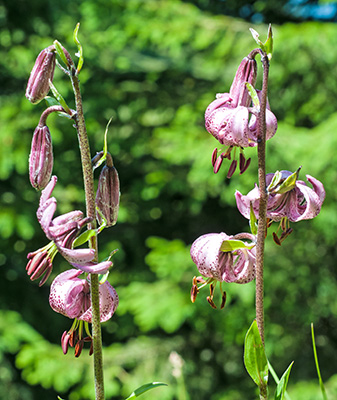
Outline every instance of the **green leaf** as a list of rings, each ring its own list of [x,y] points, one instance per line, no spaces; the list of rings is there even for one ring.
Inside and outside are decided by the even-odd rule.
[[[74,247],[77,247],[85,243],[92,237],[96,234],[96,231],[93,229],[91,229],[84,232],[78,237],[76,239],[74,242]]]
[[[124,400],[129,400],[134,399],[137,397],[138,397],[147,391],[157,387],[160,386],[167,386],[167,384],[159,382],[153,382],[151,383],[145,384],[138,388],[126,399]]]
[[[269,24],[268,31],[268,36],[266,42],[264,43],[265,51],[267,54],[268,59],[271,60],[272,56],[273,48],[273,35],[272,31],[271,24]]]
[[[260,111],[260,104],[259,99],[257,93],[255,89],[249,82],[245,82],[247,88],[251,97],[255,108],[259,111]]]
[[[107,139],[107,135],[110,123],[111,123],[112,119],[112,117],[111,117],[108,122],[106,126],[104,137],[103,155],[102,156],[99,160],[94,166],[94,170],[100,166],[106,159],[106,156],[108,152]]]
[[[282,376],[279,382],[278,383],[276,388],[274,400],[283,400],[285,395],[287,385],[292,366],[293,366],[294,362],[292,362]]]
[[[249,222],[250,228],[252,234],[255,235],[257,234],[258,226],[257,219],[254,212],[252,205],[252,203],[250,203],[250,218]]]
[[[61,44],[56,39],[53,43],[56,49],[57,53],[60,57],[66,66],[69,68],[69,63],[66,57]]]
[[[49,82],[50,88],[57,101],[58,101],[60,105],[64,108],[65,112],[69,114],[70,115],[72,115],[72,112],[66,102],[62,96],[57,90],[56,88],[50,80]]]
[[[321,377],[317,353],[315,341],[314,330],[313,323],[311,323],[311,329],[312,341],[314,356],[315,363],[318,377],[319,381],[320,388],[322,393],[322,396],[324,400],[328,400],[325,389],[323,381]]]
[[[254,245],[256,244],[251,244],[249,245],[242,241],[238,240],[234,240],[230,239],[232,240],[224,240],[220,248],[220,251],[227,252],[236,251],[234,250],[243,249],[251,249],[256,246]]]
[[[273,47],[273,35],[272,31],[271,24],[269,24],[268,31],[268,35],[267,39],[264,43],[259,39],[259,35],[258,32],[251,28],[250,29],[252,35],[254,39],[257,43],[263,52],[264,51],[267,55],[267,56],[270,61],[272,57]]]
[[[246,335],[245,339],[244,354],[244,363],[247,371],[257,386],[262,387],[266,387],[268,380],[268,365],[264,347],[259,332],[256,320],[254,320]]]
[[[78,33],[80,25],[80,23],[77,23],[77,24],[74,31],[73,36],[74,41],[77,46],[78,49],[78,53],[75,55],[79,57],[76,74],[78,75],[82,68],[84,62],[83,51],[82,45],[80,43],[78,39]]]

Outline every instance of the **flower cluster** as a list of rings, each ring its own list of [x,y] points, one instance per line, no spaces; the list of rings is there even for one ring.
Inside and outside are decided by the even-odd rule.
[[[205,111],[205,124],[207,131],[213,135],[221,144],[227,146],[226,150],[219,153],[217,148],[213,151],[212,162],[214,173],[218,172],[225,158],[231,160],[234,151],[234,158],[229,168],[227,178],[231,178],[237,166],[236,151],[239,147],[239,169],[241,174],[247,169],[250,163],[250,159],[246,160],[243,152],[244,148],[257,146],[261,138],[262,133],[259,124],[261,110],[262,92],[255,89],[256,77],[257,73],[255,60],[250,55],[243,59],[236,73],[229,93],[220,93]],[[210,233],[202,236],[195,240],[191,247],[191,257],[202,276],[194,277],[191,292],[191,301],[195,301],[200,289],[206,285],[210,285],[210,295],[206,298],[212,307],[216,308],[213,298],[215,286],[219,281],[222,294],[221,308],[225,306],[226,292],[222,290],[222,283],[248,283],[255,278],[257,229],[256,224],[259,217],[260,190],[257,185],[246,195],[242,195],[239,191],[235,193],[237,208],[243,216],[250,220],[252,233],[242,233],[232,236],[223,233]],[[280,236],[273,232],[274,241],[279,245],[291,233],[290,222],[295,222],[316,217],[320,212],[325,196],[323,184],[312,176],[306,175],[308,182],[312,185],[312,189],[304,181],[298,180],[299,169],[294,173],[287,171],[279,171],[275,173],[266,175],[267,208],[266,215],[268,228],[274,221],[279,221],[282,232]],[[273,137],[277,129],[277,120],[271,110],[267,99],[265,106],[265,139],[269,141]],[[257,54],[254,50],[251,54]]]
[[[110,260],[97,262],[97,256],[93,248],[78,248],[78,239],[83,228],[92,223],[92,219],[83,215],[82,211],[76,210],[54,217],[58,203],[52,195],[57,181],[57,176],[52,176],[53,164],[53,155],[51,135],[46,121],[51,112],[61,112],[66,114],[77,123],[76,111],[72,110],[63,102],[63,106],[59,105],[49,107],[42,113],[39,123],[34,132],[29,160],[29,175],[32,186],[38,190],[42,190],[37,215],[38,221],[49,242],[46,246],[28,254],[27,272],[31,280],[40,279],[39,286],[46,282],[52,271],[54,258],[59,252],[73,268],[62,273],[55,278],[51,285],[49,301],[53,310],[75,320],[71,329],[63,334],[61,342],[64,353],[68,351],[68,345],[75,347],[75,357],[80,355],[85,341],[93,341],[87,324],[92,320],[90,275],[80,279],[80,274],[106,274],[112,265]],[[101,172],[96,199],[98,222],[104,226],[99,228],[95,234],[99,233],[104,227],[114,225],[117,221],[119,202],[119,182],[117,170],[112,166],[112,159],[109,153],[105,155],[106,165]],[[33,104],[40,102],[48,93],[53,79],[56,60],[57,46],[53,45],[41,51],[36,60],[27,85],[26,96]],[[104,278],[99,286],[100,316],[102,322],[106,321],[112,317],[118,305],[118,297],[116,291]],[[64,61],[69,69],[74,69],[74,64],[68,52],[61,46]],[[84,328],[88,336],[82,335]],[[80,240],[80,243],[87,241],[89,236],[84,240]]]

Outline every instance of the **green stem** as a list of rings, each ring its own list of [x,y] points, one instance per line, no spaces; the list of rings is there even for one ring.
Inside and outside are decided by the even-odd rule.
[[[75,119],[78,136],[83,173],[84,184],[86,203],[86,210],[87,216],[92,218],[92,222],[88,225],[88,229],[93,229],[96,227],[95,216],[95,197],[93,171],[91,163],[91,156],[89,142],[85,124],[80,87],[78,77],[71,73],[71,80],[75,96],[76,106],[76,114]],[[91,290],[92,324],[94,366],[95,386],[96,400],[104,400],[103,358],[102,349],[102,343],[100,317],[99,296],[99,282],[97,274],[91,274],[90,278]],[[90,247],[95,249],[96,257],[94,261],[98,261],[98,251],[97,236],[90,237]]]

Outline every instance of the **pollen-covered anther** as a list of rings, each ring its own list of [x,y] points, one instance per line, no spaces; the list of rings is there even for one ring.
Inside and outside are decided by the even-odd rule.
[[[217,171],[219,171],[223,161],[223,158],[221,154],[218,158],[217,156],[217,158],[214,165],[214,172],[215,174],[219,172]]]
[[[195,285],[193,285],[191,289],[191,301],[193,304],[196,300],[197,295],[199,292],[199,290],[197,286]]]
[[[236,169],[237,165],[237,160],[233,160],[231,164],[227,174],[227,178],[230,179],[233,175]]]
[[[223,291],[222,294],[222,298],[221,302],[220,309],[223,309],[225,307],[226,301],[227,296],[225,291]]]
[[[208,297],[207,295],[207,300],[209,304],[210,304],[213,309],[216,309],[217,308],[214,302],[209,295]]]
[[[286,231],[282,232],[282,234],[280,236],[280,242],[282,243],[293,231],[293,229],[292,228],[288,228]]]
[[[84,342],[82,338],[81,340],[77,341],[76,345],[75,346],[75,352],[74,354],[76,358],[80,356],[84,345]]]
[[[281,246],[281,241],[275,232],[273,232],[273,239],[276,244],[280,246]]]
[[[213,168],[217,159],[217,156],[218,150],[219,149],[215,148],[212,153],[212,160],[211,158],[212,162],[212,163]]]

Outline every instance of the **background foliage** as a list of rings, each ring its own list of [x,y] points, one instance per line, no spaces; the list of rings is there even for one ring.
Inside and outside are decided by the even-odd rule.
[[[203,113],[217,92],[227,91],[239,62],[255,46],[247,28],[254,27],[264,37],[268,27],[245,22],[240,7],[248,4],[260,10],[263,20],[274,24],[275,50],[271,65],[269,98],[272,109],[279,119],[279,130],[268,146],[268,170],[284,169],[295,170],[302,164],[301,178],[308,173],[324,182],[327,195],[320,217],[312,221],[298,223],[289,239],[279,249],[268,237],[266,260],[266,332],[268,357],[280,375],[294,359],[289,392],[295,400],[319,398],[311,346],[310,322],[314,322],[321,368],[330,399],[337,395],[337,345],[336,258],[337,137],[336,24],[320,22],[286,22],[297,18],[274,12],[271,20],[266,1],[240,3],[207,1],[151,0],[17,1],[0,4],[0,186],[0,232],[1,236],[0,323],[0,393],[6,393],[6,400],[55,399],[56,393],[70,400],[93,398],[92,359],[83,354],[79,360],[62,353],[59,344],[61,333],[70,327],[71,321],[53,312],[48,305],[48,283],[42,288],[30,282],[25,272],[26,254],[47,243],[34,216],[39,196],[29,185],[27,163],[32,134],[44,105],[32,107],[24,96],[25,86],[36,55],[56,38],[73,53],[72,32],[77,22],[81,23],[79,37],[84,47],[85,63],[81,78],[88,127],[93,154],[101,149],[106,122],[113,115],[109,136],[109,148],[120,176],[122,197],[119,221],[116,227],[103,232],[100,238],[101,258],[107,256],[112,249],[119,248],[109,279],[120,295],[120,305],[113,319],[103,325],[105,372],[107,399],[119,399],[147,381],[165,381],[170,386],[147,393],[147,399],[200,399],[223,400],[254,399],[256,394],[242,362],[244,336],[254,317],[254,285],[227,285],[228,303],[224,311],[211,310],[202,291],[194,305],[190,304],[189,294],[192,277],[198,273],[189,256],[189,245],[202,233],[224,231],[230,235],[248,229],[247,221],[236,210],[234,196],[236,188],[246,195],[256,180],[256,159],[252,149],[253,163],[243,176],[234,175],[230,182],[225,179],[225,170],[213,176],[209,158],[217,142],[204,130]],[[68,121],[51,116],[48,121],[53,138],[55,159],[54,172],[60,177],[55,193],[60,214],[75,208],[84,209],[81,172],[75,132]],[[54,83],[71,105],[72,99],[69,83],[58,70]],[[172,352],[177,352],[184,361],[181,376],[173,373]],[[54,274],[67,268],[59,256],[55,261]],[[221,2],[233,7],[232,11],[220,8]]]

